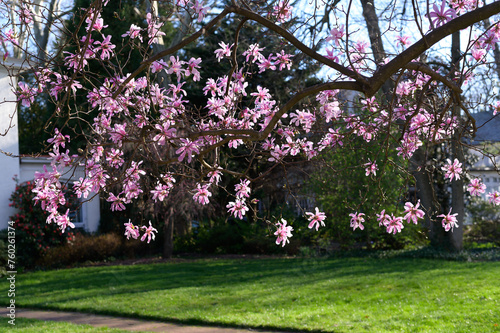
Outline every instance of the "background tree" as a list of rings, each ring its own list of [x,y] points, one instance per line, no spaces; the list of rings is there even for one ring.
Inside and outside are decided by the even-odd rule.
[[[380,169],[392,165],[395,170],[403,170],[420,147],[443,143],[460,142],[459,136],[468,134],[473,120],[461,96],[463,83],[470,79],[470,71],[483,64],[481,56],[486,56],[491,49],[499,32],[496,23],[485,31],[482,22],[500,12],[500,4],[496,2],[482,6],[475,2],[425,5],[418,2],[412,2],[412,24],[396,24],[398,5],[390,6],[388,18],[379,32],[368,9],[374,2],[363,2],[372,48],[361,37],[362,27],[350,24],[356,8],[352,0],[334,7],[323,6],[324,11],[304,11],[301,26],[294,29],[290,4],[285,1],[266,4],[233,2],[214,16],[207,16],[208,9],[203,2],[181,2],[172,7],[172,14],[182,12],[191,17],[190,26],[198,28],[177,44],[151,55],[149,51],[160,40],[162,23],[153,12],[146,15],[147,28],[131,26],[124,36],[142,56],[141,64],[130,73],[126,69],[122,59],[128,59],[103,31],[105,24],[100,11],[109,3],[96,1],[87,8],[80,24],[86,31],[84,42],[73,40],[79,47],[74,57],[64,58],[69,75],[58,81],[52,66],[44,71],[34,69],[38,84],[43,88],[57,90],[58,112],[73,110],[73,100],[85,95],[90,103],[76,108],[77,112],[69,115],[87,121],[83,115],[91,115],[90,131],[85,134],[88,144],[79,156],[86,159],[87,177],[76,183],[82,194],[91,189],[104,190],[120,185],[121,193],[107,192],[112,207],[122,209],[146,191],[165,197],[174,185],[171,177],[193,179],[196,183],[194,199],[204,205],[216,184],[214,175],[220,173],[241,179],[234,190],[230,189],[231,200],[226,207],[229,213],[241,219],[248,210],[251,188],[247,184],[254,161],[265,160],[281,165],[294,158],[314,159],[320,152],[330,150],[342,154],[339,142],[381,140],[386,151],[395,149],[404,162],[394,159],[376,160]],[[237,31],[250,29],[252,21],[283,41],[283,48],[262,50],[243,46],[236,33],[230,40],[220,40],[214,58],[231,66],[229,73],[219,73],[213,82],[205,81],[205,93],[213,96],[206,102],[191,102],[184,87],[198,81],[201,64],[196,58],[182,59],[186,47],[205,35],[218,35],[220,23],[240,21]],[[320,65],[322,70],[321,82],[293,91],[283,100],[271,95],[265,86],[253,86],[249,83],[266,72],[290,73],[289,65],[296,60],[285,49],[285,44],[302,54]],[[439,72],[426,63],[427,53],[439,52],[446,38],[466,27],[478,32],[480,37],[471,34],[460,74]],[[57,211],[58,163],[68,164],[71,157],[59,150],[68,142],[67,129],[56,131],[52,140],[56,169],[39,177],[36,190],[50,211]],[[463,171],[453,159],[441,169],[447,182],[457,180]],[[382,36],[399,40],[399,46],[387,51],[387,60],[374,41]],[[40,92],[20,82],[18,91],[19,101],[27,106],[32,102],[31,95]],[[436,216],[447,232],[459,227],[452,211]],[[278,243],[286,244],[291,231],[290,226],[283,221],[275,224]],[[140,180],[147,173],[157,178],[154,190],[141,187]],[[306,212],[311,225],[324,225],[324,214]],[[163,71],[170,76],[169,88],[162,87],[156,82],[157,73]],[[418,27],[418,40],[410,45],[403,29],[412,29]],[[364,220],[360,212],[353,212],[353,228],[360,228]],[[120,156],[124,144],[134,147],[125,162]],[[90,63],[95,60],[104,64],[104,73],[96,73]],[[127,223],[127,235],[139,238],[136,226]],[[153,227],[144,226],[142,239],[150,238],[154,231]],[[412,216],[421,218],[424,211],[408,208]],[[356,92],[348,101],[339,97],[346,91]],[[368,111],[363,116],[350,111],[362,106]],[[64,225],[66,218],[55,213],[51,217]],[[233,161],[237,158],[248,163],[243,170]],[[457,116],[456,107],[460,107],[467,116],[465,120]],[[252,154],[236,155],[240,145]],[[229,155],[231,162],[221,166],[224,155]],[[415,165],[417,172],[427,164]],[[161,154],[165,147],[171,154]],[[247,74],[238,71],[247,67]],[[383,223],[390,222],[384,215]]]

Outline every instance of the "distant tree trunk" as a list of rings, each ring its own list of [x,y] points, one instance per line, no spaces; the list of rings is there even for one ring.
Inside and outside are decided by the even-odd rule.
[[[457,213],[457,220],[458,228],[454,228],[452,232],[448,232],[449,244],[450,251],[461,251],[463,248],[463,236],[464,216],[465,212],[464,205],[464,189],[463,176],[459,179],[455,179],[452,183],[452,200],[451,205],[452,209],[452,213]],[[452,34],[452,48],[451,52],[452,58],[452,70],[454,69],[458,72],[460,71],[459,64],[461,59],[460,44],[460,30]],[[459,162],[464,163],[464,156],[460,140],[461,140],[461,136],[456,130],[452,142],[452,154]],[[458,105],[454,106],[453,113],[456,118],[461,122],[461,110]]]
[[[420,171],[414,173],[422,205],[427,210],[426,219],[426,227],[428,227],[431,246],[435,248],[443,249],[449,251],[459,251],[463,249],[463,223],[465,211],[464,206],[464,187],[463,179],[454,179],[451,183],[451,202],[452,214],[458,213],[457,220],[458,228],[454,228],[453,231],[446,232],[442,226],[440,221],[435,221],[435,216],[439,213],[438,209],[438,205],[433,203],[434,199],[434,190],[429,171],[425,167],[421,167]],[[451,65],[452,71],[459,71],[458,64],[461,58],[460,49],[460,35],[458,31],[452,35],[452,63]],[[456,158],[463,164],[464,158],[460,140],[460,134],[456,133],[452,141],[452,153],[453,159]],[[421,148],[415,153],[413,161],[419,166],[423,166],[425,162],[425,156]],[[449,212],[447,195],[443,197],[445,202],[441,202],[441,213],[446,214]],[[453,112],[454,116],[460,120],[460,107],[455,106]]]
[[[163,258],[167,259],[172,257],[174,244],[173,243],[174,220],[175,219],[174,208],[171,206],[165,214],[164,224],[164,239],[163,254]]]

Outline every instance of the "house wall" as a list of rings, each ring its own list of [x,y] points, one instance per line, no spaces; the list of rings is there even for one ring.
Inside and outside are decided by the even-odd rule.
[[[16,79],[9,77],[7,70],[2,66],[0,66],[0,150],[0,165],[1,169],[0,178],[0,229],[5,229],[8,225],[9,217],[15,214],[15,209],[9,206],[9,200],[12,193],[14,192],[16,184],[12,177],[20,175],[19,158],[18,133],[17,114],[16,112],[17,108],[16,97],[11,88],[16,85]]]
[[[42,171],[44,164],[49,165],[50,161],[45,158],[38,159],[32,158],[19,158],[19,142],[17,108],[16,96],[12,88],[17,86],[17,82],[15,74],[22,70],[23,66],[22,60],[7,58],[0,66],[0,169],[0,230],[7,228],[10,216],[14,215],[16,211],[14,207],[9,207],[10,197],[14,191],[16,186],[16,182],[13,178],[17,178],[19,183],[33,180],[36,171]],[[80,227],[90,232],[97,231],[100,219],[100,211],[99,196],[96,194],[91,194],[88,199],[82,202],[81,211],[82,222],[75,223],[75,227]],[[83,168],[79,168],[73,175],[69,173],[62,176],[61,180],[65,181],[78,179],[79,177],[83,177]]]
[[[99,195],[95,193],[91,193],[87,199],[81,199],[81,221],[75,221],[75,227],[82,228],[89,232],[96,232],[98,228],[100,219],[100,212]],[[50,167],[50,161],[46,158],[36,158],[22,157],[20,165],[20,175],[19,179],[20,183],[33,180],[35,172],[43,170],[43,165],[47,165],[48,170]],[[75,170],[71,169],[62,170],[60,180],[63,183],[68,182],[68,184],[72,184],[74,180],[78,180],[80,177],[84,177],[84,171],[83,167],[80,167]]]

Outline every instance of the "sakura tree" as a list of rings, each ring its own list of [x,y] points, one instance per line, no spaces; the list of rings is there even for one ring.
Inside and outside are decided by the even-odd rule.
[[[384,13],[378,13],[373,1],[289,1],[251,2],[235,0],[221,8],[200,0],[179,0],[164,7],[148,0],[144,15],[117,36],[108,33],[113,22],[105,22],[101,15],[105,6],[116,6],[118,2],[96,0],[79,10],[81,20],[73,22],[83,35],[65,30],[62,16],[49,10],[39,11],[37,2],[19,1],[15,4],[1,0],[3,14],[14,10],[15,15],[3,21],[2,41],[9,49],[22,50],[34,81],[20,83],[14,89],[22,106],[29,108],[35,97],[44,94],[55,104],[58,118],[81,121],[82,126],[53,128],[53,137],[48,141],[52,164],[35,175],[36,202],[50,213],[46,223],[57,223],[63,229],[72,225],[68,215],[60,209],[64,202],[60,178],[62,170],[79,165],[85,166],[86,176],[73,182],[77,195],[85,199],[93,192],[101,192],[114,210],[126,210],[142,193],[149,193],[156,203],[165,200],[183,177],[195,182],[190,192],[195,205],[209,205],[213,193],[224,176],[240,179],[233,188],[225,188],[233,198],[226,205],[227,213],[239,219],[245,218],[258,198],[253,197],[252,184],[266,173],[250,178],[249,168],[262,161],[271,164],[270,169],[300,160],[314,161],[324,150],[341,155],[346,142],[361,140],[367,145],[379,142],[377,153],[366,160],[358,161],[357,166],[366,170],[366,183],[376,182],[382,168],[388,166],[417,179],[440,171],[451,185],[466,177],[467,167],[461,157],[463,138],[473,136],[476,129],[472,112],[476,108],[493,106],[495,101],[488,99],[473,101],[466,89],[482,82],[474,82],[474,73],[490,73],[495,67],[496,44],[500,36],[498,17],[500,2],[484,3],[473,0],[426,2],[413,1],[404,8],[396,2],[386,3]],[[455,232],[461,227],[457,222],[457,213],[442,214],[433,206],[432,193],[421,193],[421,202],[406,202],[403,217],[384,210],[376,216],[368,216],[354,207],[350,215],[352,229],[363,229],[366,223],[378,223],[389,233],[403,232],[404,223],[416,223],[426,216],[446,231]],[[306,57],[322,68],[317,76],[321,82],[284,95],[274,96],[269,92],[274,82],[253,87],[252,82],[265,72],[274,71],[286,77],[294,60]],[[13,25],[30,36],[35,23],[58,19],[65,38],[62,46],[49,57],[39,58],[36,44],[28,44],[10,29]],[[239,36],[249,24],[256,24],[281,40],[281,47],[270,48],[256,43],[244,48]],[[219,48],[207,59],[190,57],[186,49],[209,34],[220,37]],[[432,145],[450,143],[450,160],[440,166],[429,163],[426,149]],[[154,238],[155,230],[152,225],[140,226],[131,221],[125,225],[125,236],[149,241]],[[292,235],[293,227],[280,217],[268,223],[275,227],[276,243],[284,246]],[[312,212],[304,212],[312,229],[319,230],[329,219],[317,206]],[[215,62],[228,64],[230,69],[213,77],[201,77],[202,66]],[[224,19],[238,22],[234,37],[227,41],[217,31]],[[75,135],[85,136],[86,148],[71,152],[65,147]],[[168,47],[164,40],[166,23],[180,32]],[[472,179],[468,189],[473,196],[485,189],[480,179]],[[203,102],[194,103],[187,91],[197,89],[205,96]],[[452,54],[450,38],[460,33],[462,46]],[[137,68],[128,69],[132,54],[141,58]],[[442,57],[453,59],[444,67],[435,63]],[[156,181],[147,188],[143,180],[147,175]],[[246,163],[231,163],[231,158],[239,158]],[[395,158],[388,153],[391,148],[398,152]],[[491,192],[489,197],[498,198],[500,194]],[[391,41],[385,49],[383,40]]]

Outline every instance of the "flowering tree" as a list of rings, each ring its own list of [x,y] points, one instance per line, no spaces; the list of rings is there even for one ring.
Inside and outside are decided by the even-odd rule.
[[[51,166],[36,174],[35,201],[50,213],[47,222],[66,228],[71,222],[61,209],[62,187],[59,180],[63,168],[83,164],[87,175],[75,181],[74,188],[80,197],[87,198],[90,192],[102,192],[113,210],[124,210],[145,191],[151,193],[154,201],[163,201],[182,177],[197,182],[191,190],[194,204],[207,205],[222,177],[236,177],[240,180],[235,187],[226,189],[234,198],[227,203],[227,212],[240,220],[248,215],[252,199],[251,183],[265,176],[266,172],[250,178],[251,168],[264,160],[280,167],[301,159],[312,160],[325,149],[341,155],[344,142],[362,138],[368,146],[376,138],[381,144],[373,157],[358,163],[366,172],[368,183],[382,165],[418,174],[425,169],[440,170],[441,166],[431,165],[415,154],[426,154],[425,148],[437,143],[454,143],[451,160],[442,166],[445,177],[452,183],[464,177],[467,168],[460,161],[461,138],[476,132],[470,106],[493,104],[489,99],[470,103],[463,89],[474,84],[473,73],[486,73],[493,65],[490,58],[500,34],[496,16],[500,11],[500,2],[485,4],[473,1],[411,2],[411,15],[394,3],[389,4],[387,20],[379,23],[373,1],[360,0],[365,25],[354,19],[360,7],[355,1],[325,2],[316,0],[311,7],[299,2],[295,10],[289,1],[258,2],[234,1],[211,14],[209,5],[202,0],[181,0],[160,11],[150,4],[145,15],[120,35],[120,42],[106,31],[111,22],[105,22],[101,15],[109,1],[96,0],[80,11],[82,19],[75,23],[85,35],[67,34],[67,44],[73,45],[72,51],[56,51],[57,56],[38,63],[35,49],[28,48],[6,29],[13,24],[30,33],[34,17],[42,21],[48,17],[35,11],[32,2],[21,1],[16,15],[2,30],[3,41],[26,52],[35,83],[20,82],[14,89],[22,106],[29,107],[37,95],[47,93],[55,104],[58,118],[80,121],[81,127],[56,127],[50,140]],[[425,216],[438,219],[446,231],[457,231],[456,213],[437,215],[427,194],[420,203],[406,203],[404,218],[383,212],[374,217],[355,209],[350,213],[352,229],[364,229],[363,224],[378,221],[390,233],[401,232],[403,223],[414,223]],[[305,56],[321,66],[320,83],[289,92],[288,96],[273,96],[269,89],[273,84],[252,86],[252,80],[269,71],[275,71],[286,77],[293,61]],[[238,36],[250,22],[281,38],[283,47],[269,49],[256,43],[243,48]],[[468,31],[468,42],[445,68],[433,65],[451,36],[464,29]],[[207,34],[221,37],[213,56],[206,59],[189,57],[185,48]],[[133,220],[126,225],[126,236],[151,241],[156,230],[151,226],[136,226]],[[201,77],[200,67],[215,62],[228,62],[230,70],[215,77]],[[166,48],[162,28],[167,21],[183,30],[180,40]],[[294,230],[284,220],[270,221],[276,228],[277,243],[285,245]],[[314,212],[305,212],[310,228],[319,229],[329,220],[317,207]],[[227,41],[218,33],[218,26],[224,19],[238,22],[234,37]],[[75,155],[65,147],[75,134],[85,136],[87,145]],[[206,99],[193,104],[186,88],[201,90]],[[126,69],[133,51],[141,57],[141,63],[133,70]],[[157,179],[152,188],[145,188],[141,181],[147,175]],[[382,37],[396,42],[388,50],[383,49]],[[398,151],[396,159],[387,153],[391,148]],[[471,188],[481,188],[480,180],[474,180]],[[238,157],[246,163],[233,163]],[[10,8],[6,0],[1,7]]]

